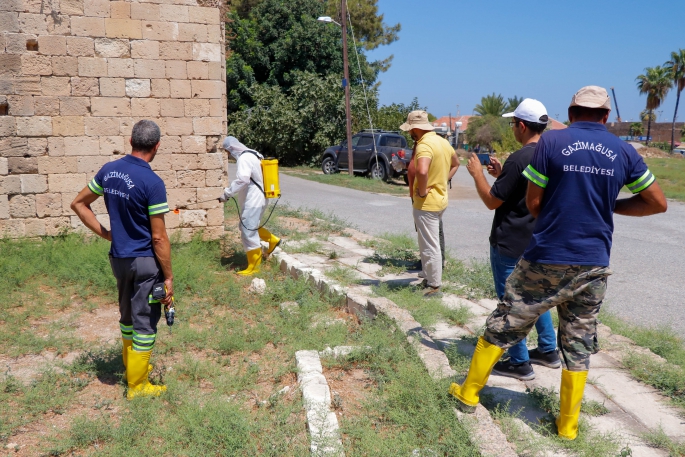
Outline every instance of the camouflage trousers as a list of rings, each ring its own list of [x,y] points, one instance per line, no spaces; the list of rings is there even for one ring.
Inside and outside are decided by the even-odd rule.
[[[521,259],[506,282],[504,297],[486,321],[487,327],[484,336],[485,340],[506,350],[526,337],[536,322],[539,316],[556,306],[559,318],[558,343],[562,361],[569,371],[589,371],[590,356],[599,350],[596,327],[597,317],[606,292],[607,280],[612,271],[607,267],[542,264],[531,262]]]

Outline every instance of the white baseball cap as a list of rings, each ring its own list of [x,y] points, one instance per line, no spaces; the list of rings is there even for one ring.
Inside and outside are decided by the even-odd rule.
[[[540,101],[533,99],[525,98],[518,106],[514,112],[503,114],[502,117],[515,117],[522,120],[535,123],[547,124],[548,120],[549,120],[545,106]]]

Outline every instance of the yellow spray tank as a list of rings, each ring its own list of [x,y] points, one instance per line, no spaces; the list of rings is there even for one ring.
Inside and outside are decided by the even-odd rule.
[[[279,198],[281,195],[279,182],[278,165],[278,160],[274,158],[266,158],[261,160],[261,164],[263,180],[264,185],[263,190],[264,194],[267,199]]]

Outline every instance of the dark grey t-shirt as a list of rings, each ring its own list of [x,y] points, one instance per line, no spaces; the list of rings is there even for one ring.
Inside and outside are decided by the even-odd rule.
[[[489,241],[491,245],[497,249],[501,255],[513,258],[517,258],[521,256],[528,245],[530,241],[535,223],[535,220],[528,210],[525,202],[528,180],[522,175],[523,171],[531,162],[535,149],[536,143],[530,143],[509,156],[503,166],[502,172],[491,188],[490,194],[496,198],[504,202],[495,212]]]

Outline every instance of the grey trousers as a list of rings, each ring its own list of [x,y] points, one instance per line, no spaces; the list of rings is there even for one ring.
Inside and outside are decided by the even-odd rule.
[[[126,338],[126,333],[130,329],[135,350],[143,351],[152,349],[157,331],[157,325],[161,316],[161,303],[151,297],[153,285],[164,280],[163,275],[155,257],[117,258],[110,256],[110,264],[117,282],[120,314],[120,323],[122,331],[122,337]]]
[[[418,242],[423,271],[425,273],[427,284],[432,287],[440,287],[442,282],[442,256],[439,235],[439,230],[440,224],[444,211],[434,212],[413,209],[413,214],[418,236]]]

